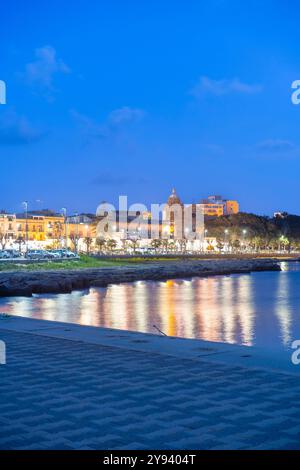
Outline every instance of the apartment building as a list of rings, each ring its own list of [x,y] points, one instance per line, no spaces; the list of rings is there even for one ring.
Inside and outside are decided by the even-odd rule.
[[[16,239],[21,239],[31,241],[36,241],[41,242],[49,240],[60,239],[64,233],[64,217],[61,215],[48,210],[43,210],[41,211],[33,211],[25,213],[16,214]]]
[[[3,211],[4,212],[0,212],[0,238],[4,238],[7,240],[13,239],[15,238],[16,228],[16,218],[15,214],[9,214]]]
[[[219,195],[212,195],[207,198],[200,201],[200,206],[205,216],[213,217],[217,217],[225,215],[235,214],[239,212],[239,203],[235,200],[222,199],[224,198]]]

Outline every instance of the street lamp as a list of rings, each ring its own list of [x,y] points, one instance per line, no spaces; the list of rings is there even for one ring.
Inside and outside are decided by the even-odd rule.
[[[89,228],[88,224],[85,224],[85,228],[86,240],[86,253],[89,254],[90,241],[89,238]]]
[[[243,247],[245,244],[245,236],[246,238],[247,230],[245,229],[244,228],[242,232],[243,234]]]
[[[28,252],[28,201],[24,201],[22,204],[25,211],[25,217],[26,223],[25,228],[25,232],[26,250],[26,255]]]
[[[225,229],[224,232],[224,249],[226,244],[227,239],[228,231],[229,233],[228,229]]]
[[[67,209],[62,207],[61,212],[64,217],[65,231],[65,249],[69,248],[68,247],[68,239],[67,222]]]
[[[78,247],[79,231],[79,217],[77,212],[76,211],[75,216],[76,230],[76,234],[74,234],[75,244],[75,251],[77,255],[78,253]]]

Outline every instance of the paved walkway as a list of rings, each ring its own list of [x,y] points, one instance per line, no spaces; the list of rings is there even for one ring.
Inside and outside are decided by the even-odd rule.
[[[20,332],[0,328],[0,339],[5,341],[7,346],[7,364],[0,367],[0,449],[300,449],[300,377],[275,371],[241,367],[231,364],[214,363],[204,358],[181,358],[152,351],[140,351],[58,338],[26,332]]]

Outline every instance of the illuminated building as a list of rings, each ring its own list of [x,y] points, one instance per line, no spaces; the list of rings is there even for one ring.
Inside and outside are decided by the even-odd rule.
[[[44,210],[42,211],[32,211],[27,213],[16,214],[16,239],[25,239],[23,240],[42,242],[49,240],[58,240],[64,236],[64,217],[49,210]]]
[[[74,250],[87,251],[100,246],[99,239],[104,239],[104,241],[115,240],[115,250],[134,249],[171,251],[176,252],[213,251],[217,250],[216,239],[206,236],[207,231],[204,231],[203,217],[198,217],[198,210],[205,216],[216,217],[224,215],[235,214],[239,212],[239,205],[237,201],[224,199],[220,196],[211,196],[197,204],[193,203],[184,204],[174,188],[165,203],[160,206],[156,215],[146,210],[142,212],[134,211],[109,211],[100,216],[92,214],[76,214],[67,217],[49,210],[29,211],[19,214],[0,213],[0,237],[3,242],[2,247],[12,248],[15,244],[21,249],[22,243],[31,248],[58,248],[67,246]],[[201,224],[197,223],[201,218]]]
[[[222,196],[216,195],[212,195],[214,196],[210,196],[206,199],[201,200],[200,205],[202,209],[205,216],[213,217],[217,217],[225,215],[235,214],[239,212],[239,203],[235,200],[231,200],[223,199]]]
[[[8,242],[8,240],[12,240],[15,238],[16,228],[16,218],[15,214],[10,214],[3,212],[4,213],[0,213],[0,237],[5,238]]]

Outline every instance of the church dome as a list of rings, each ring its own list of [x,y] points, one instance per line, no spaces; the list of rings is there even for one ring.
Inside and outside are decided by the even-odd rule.
[[[177,204],[181,205],[182,204],[180,199],[177,194],[175,189],[173,187],[172,192],[168,199],[167,204],[170,206]]]

